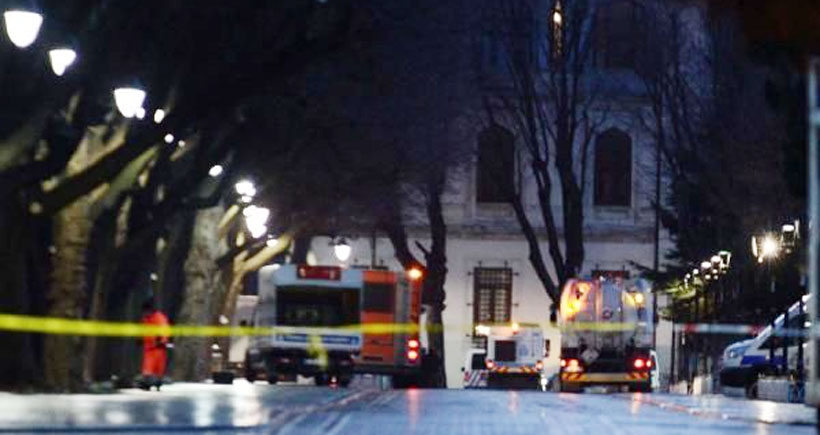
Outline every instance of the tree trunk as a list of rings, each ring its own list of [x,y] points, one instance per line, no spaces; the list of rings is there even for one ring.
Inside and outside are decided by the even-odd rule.
[[[210,325],[219,313],[226,294],[226,287],[222,277],[222,273],[215,260],[227,252],[227,247],[219,242],[217,226],[224,211],[220,206],[199,211],[196,215],[189,249],[184,264],[185,286],[182,304],[176,323],[183,324]],[[172,373],[174,379],[181,380],[198,381],[209,377],[209,339],[197,337],[183,337],[175,339]]]
[[[0,311],[5,313],[28,314],[43,314],[45,310],[45,295],[47,283],[39,283],[47,274],[41,272],[47,268],[48,259],[37,255],[37,251],[43,248],[40,241],[36,240],[34,234],[48,234],[47,226],[33,220],[18,209],[16,204],[5,203],[0,206],[0,254]],[[0,388],[18,389],[30,387],[40,383],[42,379],[41,354],[41,338],[30,334],[10,333],[0,333],[0,345],[10,357],[0,358]]]
[[[86,302],[86,250],[88,245],[91,225],[88,219],[88,200],[82,199],[60,211],[54,219],[54,251],[50,288],[48,296],[48,316],[73,319],[82,318]],[[83,339],[75,336],[50,335],[45,338],[44,368],[46,385],[51,389],[59,391],[77,391],[81,389],[85,380],[83,374]]]

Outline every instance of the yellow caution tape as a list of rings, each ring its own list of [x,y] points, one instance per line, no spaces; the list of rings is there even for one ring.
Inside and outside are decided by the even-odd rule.
[[[265,336],[294,333],[313,335],[333,333],[392,334],[413,334],[421,331],[418,324],[386,323],[376,323],[360,324],[332,327],[306,327],[276,326],[270,327],[236,326],[173,325],[167,326],[148,325],[136,322],[122,322],[89,320],[10,314],[0,314],[0,331],[61,335],[84,336],[131,337],[160,336],[197,337]],[[587,322],[558,325],[551,323],[527,325],[577,332],[589,331],[606,332],[617,332],[634,330],[638,324],[633,323]],[[695,324],[677,324],[675,329],[690,333],[713,334],[754,334],[760,327],[744,325]],[[439,332],[447,328],[453,329],[452,325],[426,325],[427,332]],[[474,330],[472,326],[454,329],[461,330]]]
[[[130,322],[121,322],[86,320],[7,314],[0,314],[0,330],[18,332],[63,335],[123,337],[164,336],[211,337],[250,336],[267,336],[275,334],[302,333],[313,334],[328,333],[329,331],[380,334],[416,333],[419,329],[417,324],[369,324],[322,328],[310,327],[290,327],[286,326],[270,327],[249,327],[182,325],[161,326]]]

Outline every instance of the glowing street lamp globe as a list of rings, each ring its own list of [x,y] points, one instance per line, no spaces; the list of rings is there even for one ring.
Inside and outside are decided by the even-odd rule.
[[[68,67],[72,65],[76,59],[77,55],[73,49],[69,48],[57,48],[51,50],[48,52],[51,66],[54,73],[58,76],[62,76],[68,68]]]
[[[127,87],[119,88],[114,91],[115,103],[120,113],[127,118],[132,118],[136,116],[138,112],[143,106],[146,95],[145,91],[137,88]]]
[[[39,33],[43,20],[43,16],[37,12],[21,10],[9,10],[4,13],[4,23],[6,32],[9,38],[14,45],[19,48],[26,48],[35,42]]]
[[[334,246],[334,253],[336,257],[339,261],[343,262],[347,261],[350,257],[352,253],[352,248],[345,239],[340,239]]]

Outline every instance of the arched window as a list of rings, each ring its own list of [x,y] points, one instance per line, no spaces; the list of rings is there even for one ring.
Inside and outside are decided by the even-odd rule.
[[[599,7],[596,12],[594,28],[594,59],[597,66],[603,68],[612,68],[635,69],[637,61],[638,53],[641,42],[641,34],[640,29],[645,21],[643,17],[644,11],[632,0],[615,0]]]
[[[594,204],[602,206],[630,206],[632,193],[632,143],[630,137],[625,133],[616,129],[609,129],[597,137],[595,145],[594,178]]]
[[[478,152],[476,182],[476,201],[480,203],[504,203],[510,201],[510,197],[513,192],[515,175],[514,170],[514,158],[515,154],[513,134],[499,125],[495,124],[481,131],[478,137]]]

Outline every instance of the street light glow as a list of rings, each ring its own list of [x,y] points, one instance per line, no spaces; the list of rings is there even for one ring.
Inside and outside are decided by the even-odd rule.
[[[248,230],[253,238],[257,238],[261,237],[267,233],[267,222],[270,215],[270,211],[268,208],[251,205],[243,209],[243,215],[245,219],[245,223]]]
[[[768,235],[763,238],[760,253],[762,259],[772,259],[778,257],[780,247],[778,241],[772,236]]]
[[[707,271],[711,269],[711,262],[707,261],[703,261],[700,265],[701,269],[702,269],[705,271]]]
[[[165,111],[162,109],[157,109],[154,113],[153,118],[155,123],[158,124],[162,122],[166,115]]]
[[[144,119],[144,118],[146,114],[146,110],[142,107],[140,107],[137,111],[135,117],[140,120]]]
[[[174,141],[174,135],[169,133],[165,135],[164,138],[165,143],[170,144]]]
[[[61,76],[64,74],[68,67],[72,65],[76,59],[77,55],[73,49],[67,48],[56,48],[58,49],[53,49],[48,52],[51,66],[53,71],[57,76]]]
[[[557,25],[561,25],[563,20],[562,14],[560,10],[556,10],[553,12],[552,19],[554,24]]]
[[[274,237],[270,236],[266,241],[266,246],[270,248],[275,248],[278,243],[278,239]]]
[[[215,165],[210,168],[208,172],[209,176],[214,177],[214,178],[219,176],[223,173],[224,169],[221,165]]]
[[[43,20],[43,16],[36,12],[20,10],[9,10],[4,13],[4,22],[7,35],[13,44],[19,48],[25,48],[34,43],[39,33]]]
[[[137,113],[140,108],[142,108],[146,95],[145,91],[135,88],[126,87],[114,90],[115,103],[120,113],[127,118],[133,118]]]
[[[248,197],[252,198],[256,195],[257,191],[254,185],[251,181],[247,180],[241,180],[235,184],[235,192],[243,197]]]
[[[348,244],[346,240],[342,238],[334,245],[334,253],[336,257],[339,261],[344,262],[348,260],[352,252],[352,247]]]

